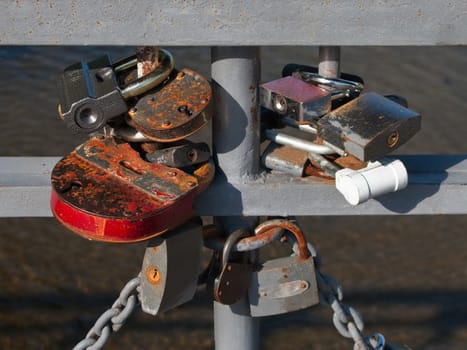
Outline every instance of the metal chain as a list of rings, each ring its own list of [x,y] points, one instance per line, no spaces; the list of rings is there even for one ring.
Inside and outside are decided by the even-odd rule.
[[[359,313],[353,308],[348,306],[342,302],[344,296],[341,285],[332,277],[321,272],[321,259],[315,247],[308,241],[308,248],[314,259],[319,296],[320,300],[320,304],[330,306],[333,311],[333,322],[336,329],[344,338],[352,338],[354,342],[354,350],[383,350],[385,346],[385,339],[383,335],[378,333],[368,336],[363,335],[364,322]],[[292,242],[294,252],[297,253],[298,246],[292,235],[287,234],[287,239]]]
[[[138,276],[132,279],[124,286],[119,295],[119,296],[110,309],[106,310],[97,320],[84,339],[74,346],[73,350],[95,350],[102,349],[109,337],[111,333],[119,330],[133,311],[139,302],[140,278],[140,274]]]

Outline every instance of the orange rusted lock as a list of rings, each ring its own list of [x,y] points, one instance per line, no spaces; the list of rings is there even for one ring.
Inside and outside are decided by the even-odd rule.
[[[129,144],[113,137],[100,135],[92,138],[77,148],[57,163],[52,173],[51,209],[56,218],[65,226],[74,232],[90,239],[113,242],[132,242],[144,240],[158,235],[184,222],[194,215],[193,202],[195,196],[210,183],[214,174],[214,165],[210,162],[203,164],[191,175],[181,170],[163,165],[146,162]]]
[[[210,84],[202,75],[188,68],[184,68],[179,71],[174,70],[171,75],[170,79],[166,81],[155,89],[142,96],[128,113],[130,119],[129,124],[139,131],[149,139],[158,142],[171,142],[183,139],[193,134],[203,127],[207,123],[210,118],[210,114],[207,108],[212,98],[212,90]]]

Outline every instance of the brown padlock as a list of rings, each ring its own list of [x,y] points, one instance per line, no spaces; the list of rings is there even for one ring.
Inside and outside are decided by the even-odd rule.
[[[207,109],[212,97],[212,90],[210,84],[202,75],[188,68],[183,68],[181,71],[172,71],[171,78],[162,84],[154,91],[148,93],[140,98],[128,113],[130,119],[129,124],[139,131],[149,139],[158,142],[172,142],[183,139],[195,133],[205,125],[210,118],[210,113]]]
[[[247,230],[239,229],[230,234],[227,238],[224,245],[222,255],[222,268],[220,274],[214,281],[214,297],[217,302],[228,305],[233,304],[247,294],[248,288],[250,284],[251,277],[253,270],[253,266],[251,262],[245,261],[241,262],[231,260],[233,247],[242,238],[250,236]],[[251,254],[249,252],[243,254]]]

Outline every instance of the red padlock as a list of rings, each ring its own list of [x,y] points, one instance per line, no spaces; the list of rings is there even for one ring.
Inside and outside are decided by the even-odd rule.
[[[211,162],[203,164],[193,177],[181,170],[160,164],[148,163],[127,143],[113,137],[100,135],[92,138],[59,161],[53,169],[52,178],[51,209],[56,218],[69,229],[89,239],[114,242],[132,242],[144,240],[160,234],[180,224],[193,216],[193,201],[196,194],[213,178],[214,167]]]

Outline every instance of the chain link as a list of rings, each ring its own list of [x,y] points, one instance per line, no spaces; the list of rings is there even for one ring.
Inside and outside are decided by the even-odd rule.
[[[343,303],[343,290],[340,284],[332,277],[321,272],[321,259],[315,247],[308,241],[308,248],[314,259],[320,304],[330,306],[333,311],[333,322],[336,329],[343,337],[353,339],[354,343],[354,350],[383,350],[385,345],[385,340],[384,336],[378,333],[370,336],[364,336],[363,333],[364,324],[363,320],[357,311],[353,308],[348,306]],[[292,235],[287,235],[287,239],[292,243],[293,250],[297,255],[298,251],[298,246]]]
[[[137,277],[132,279],[124,286],[119,295],[119,296],[110,309],[106,310],[97,320],[84,339],[74,346],[73,350],[95,350],[102,349],[109,337],[111,333],[119,330],[134,310],[139,301],[140,279],[140,274]]]

